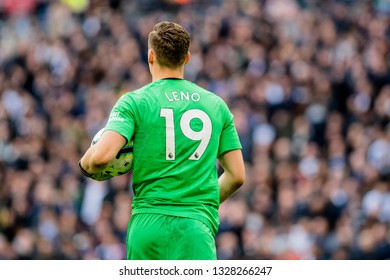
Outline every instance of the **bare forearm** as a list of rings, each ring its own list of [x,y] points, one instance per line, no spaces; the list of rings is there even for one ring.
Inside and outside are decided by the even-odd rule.
[[[92,174],[98,173],[102,171],[106,165],[107,164],[100,164],[98,163],[93,160],[93,147],[86,152],[86,153],[80,160],[80,164],[81,166],[87,173]]]
[[[242,182],[238,181],[232,176],[228,175],[230,174],[225,172],[218,178],[220,197],[220,203],[222,203],[227,199],[235,192],[237,191],[242,184]]]

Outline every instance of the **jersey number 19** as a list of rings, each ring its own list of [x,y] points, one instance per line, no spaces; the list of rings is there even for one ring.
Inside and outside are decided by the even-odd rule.
[[[190,109],[183,114],[180,119],[180,128],[184,135],[189,139],[195,141],[199,141],[201,142],[189,158],[189,160],[199,160],[204,153],[209,143],[212,131],[212,126],[210,118],[205,112],[199,109]],[[175,146],[175,134],[174,117],[174,113],[173,109],[169,108],[162,108],[160,112],[160,117],[165,118],[166,138],[166,160],[175,160],[176,151]],[[196,131],[191,128],[190,123],[194,119],[200,119],[203,125],[201,130]]]

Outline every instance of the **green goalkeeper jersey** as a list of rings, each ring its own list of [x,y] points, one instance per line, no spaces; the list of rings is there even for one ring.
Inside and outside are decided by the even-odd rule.
[[[242,149],[233,121],[233,117],[226,104],[221,98],[189,81],[178,79],[162,79],[149,84],[135,91],[124,94],[117,102],[113,108],[106,126],[106,130],[112,130],[121,134],[129,141],[133,140],[134,149],[133,168],[133,175],[132,179],[134,195],[132,206],[132,214],[143,213],[154,213],[193,218],[203,222],[216,234],[218,227],[219,188],[216,159],[224,153],[231,150]]]

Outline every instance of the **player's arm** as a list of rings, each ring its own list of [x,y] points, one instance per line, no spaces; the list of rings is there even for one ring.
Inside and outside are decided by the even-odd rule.
[[[115,158],[120,150],[126,143],[125,137],[120,134],[116,132],[111,130],[106,130],[102,135],[98,142],[90,147],[86,152],[79,162],[80,169],[83,174],[87,176],[93,174],[101,172],[109,162]]]
[[[218,159],[220,164],[224,171],[222,175],[220,176],[218,181],[219,185],[220,193],[220,203],[224,202],[228,198],[244,183],[245,177],[245,170],[243,158],[242,153],[240,148],[236,150],[232,150],[225,153],[221,155]]]

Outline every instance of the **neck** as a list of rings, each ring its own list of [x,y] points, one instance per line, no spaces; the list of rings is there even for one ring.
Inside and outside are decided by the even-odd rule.
[[[184,67],[181,67],[177,69],[173,69],[156,67],[154,69],[154,66],[151,70],[152,80],[153,82],[159,80],[163,79],[170,78],[184,79]]]

